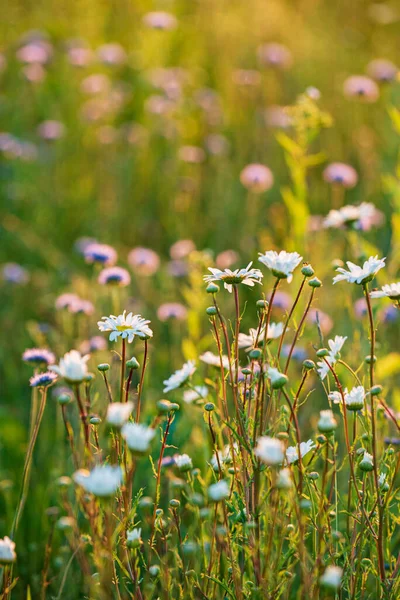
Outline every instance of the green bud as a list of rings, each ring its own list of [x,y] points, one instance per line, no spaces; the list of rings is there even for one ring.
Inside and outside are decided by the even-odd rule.
[[[309,512],[310,511],[312,507],[312,502],[308,499],[304,498],[300,501],[299,506],[300,504],[300,509],[305,512]]]
[[[283,432],[278,432],[276,435],[277,438],[284,441],[289,439],[289,434],[285,431],[281,431]]]
[[[215,409],[215,405],[211,402],[209,402],[204,405],[204,409],[209,412],[211,412]]]
[[[251,375],[251,371],[252,373],[251,369],[245,368],[243,368],[242,371],[243,375],[248,376],[246,375]]]
[[[171,499],[169,503],[172,508],[179,508],[180,506],[180,501],[176,499]]]
[[[377,396],[381,394],[383,389],[381,385],[374,385],[370,390],[371,397],[372,396]]]
[[[110,369],[110,365],[107,363],[102,363],[97,366],[97,369],[101,372],[105,372],[109,370]]]
[[[262,355],[262,351],[256,347],[249,352],[249,356],[252,360],[256,360],[260,359]]]
[[[311,370],[316,368],[315,362],[309,359],[305,359],[303,363],[303,367],[307,370]]]
[[[164,513],[163,509],[159,508],[157,509],[156,510],[156,515],[157,517],[161,517]]]
[[[325,357],[329,355],[329,351],[325,348],[321,348],[316,352],[317,356],[321,358]]]
[[[149,568],[149,574],[154,578],[158,576],[160,572],[160,567],[157,565],[151,565]]]
[[[210,316],[214,316],[217,315],[217,310],[215,306],[211,306],[206,309],[206,313]]]
[[[322,284],[321,280],[316,277],[313,277],[315,278],[309,280],[308,283],[309,286],[314,288],[318,288],[322,286]]]
[[[317,438],[316,438],[319,444],[323,444],[326,443],[327,439],[325,435],[321,434],[317,435]]]
[[[131,357],[126,363],[126,365],[128,368],[136,370],[137,369],[141,366],[135,357]]]
[[[256,306],[259,308],[262,308],[267,309],[269,305],[269,302],[267,300],[261,299],[256,302]]]
[[[102,422],[101,418],[97,415],[91,415],[89,419],[90,424],[94,425],[98,425]]]
[[[310,472],[308,476],[310,479],[314,481],[318,479],[319,477],[319,473],[315,471],[311,472]]]
[[[95,376],[93,373],[87,373],[84,378],[84,381],[87,383],[89,383],[94,380]]]
[[[215,294],[219,292],[220,290],[219,286],[217,284],[213,283],[209,283],[206,289],[206,292],[211,294]]]
[[[371,364],[372,360],[370,355],[369,355],[365,357],[365,361],[367,364]],[[376,356],[373,356],[373,363],[375,364],[377,359]]]
[[[310,264],[304,264],[304,265],[301,270],[301,273],[306,277],[311,277],[315,274],[314,270]]]
[[[65,405],[71,402],[72,398],[71,395],[70,395],[66,393],[63,393],[57,396],[57,402],[61,405]]]

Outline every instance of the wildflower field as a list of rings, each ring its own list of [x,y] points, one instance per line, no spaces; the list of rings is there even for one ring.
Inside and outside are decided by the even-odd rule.
[[[400,7],[396,2],[299,0],[117,0],[113,2],[21,2],[9,3],[0,31],[0,600],[52,600],[229,600],[397,600],[400,596],[400,152]]]

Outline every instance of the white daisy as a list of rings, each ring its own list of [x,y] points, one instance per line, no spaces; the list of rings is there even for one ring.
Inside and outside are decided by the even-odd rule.
[[[208,394],[209,390],[208,390],[207,386],[195,386],[194,389],[185,390],[183,396],[183,398],[184,402],[189,403],[189,404],[197,400],[202,400],[206,398]]]
[[[382,286],[381,290],[370,291],[370,298],[379,298],[386,297],[395,300],[400,300],[400,282],[396,283],[389,284]]]
[[[15,543],[11,539],[6,536],[2,539],[0,539],[0,564],[2,565],[11,563],[15,562],[16,558],[15,547]]]
[[[147,325],[151,322],[143,318],[139,315],[135,315],[131,312],[127,314],[125,310],[123,313],[117,316],[111,315],[108,317],[102,317],[102,320],[97,323],[101,332],[111,332],[108,340],[115,342],[119,336],[123,339],[127,339],[128,343],[132,342],[135,336],[142,338],[149,338],[153,336],[153,332]]]
[[[252,262],[250,262],[246,268],[233,270],[228,269],[222,270],[214,268],[207,269],[213,274],[204,276],[204,281],[208,283],[220,281],[224,283],[224,287],[231,293],[234,285],[242,284],[253,287],[255,283],[260,283],[263,276],[262,272],[259,269],[251,268]]]
[[[182,387],[196,370],[195,361],[189,360],[184,364],[182,368],[178,370],[167,379],[163,381],[165,387],[163,391],[165,393],[173,390]]]
[[[282,465],[284,458],[284,445],[279,439],[266,436],[261,436],[263,437],[258,438],[256,447],[254,450],[254,454],[260,458],[264,463],[270,466]]]
[[[251,329],[249,330],[249,334],[239,333],[239,337],[238,340],[239,344],[239,348],[245,348],[247,352],[254,348],[256,344],[258,329]],[[281,336],[283,332],[284,327],[284,323],[270,323],[268,326],[267,340],[275,339]],[[258,343],[264,341],[265,337],[265,328],[262,328],[258,336]]]
[[[74,473],[74,481],[86,491],[100,497],[108,497],[114,494],[121,485],[123,480],[122,469],[118,466],[112,466],[105,464],[107,465],[97,465],[91,472],[81,469]]]
[[[286,453],[286,458],[288,465],[298,461],[299,456],[298,451],[298,445],[287,448]],[[311,439],[306,442],[300,442],[300,454],[302,458],[308,454],[311,450],[315,448],[315,444]]]
[[[53,371],[70,383],[79,383],[83,381],[88,372],[87,364],[86,364],[90,357],[90,355],[81,356],[80,352],[72,349],[70,352],[66,353],[62,359],[60,359],[59,365],[50,365],[49,370]]]
[[[107,423],[114,427],[120,428],[128,421],[132,412],[134,407],[133,402],[129,402],[124,403],[116,402],[108,404],[106,419]]]
[[[345,403],[348,410],[353,410],[355,411],[360,410],[364,407],[365,391],[364,386],[358,386],[353,388],[352,388],[350,392],[345,391],[344,395]]]
[[[329,365],[332,366],[336,363],[339,357],[339,354],[347,338],[346,336],[335,336],[335,338],[328,341],[329,353],[324,360],[317,363],[317,371],[322,381],[326,377],[330,370]]]
[[[290,284],[293,277],[293,270],[299,265],[303,258],[296,252],[289,253],[285,251],[281,251],[279,254],[275,251],[268,251],[263,254],[260,253],[259,260],[261,262],[270,269],[275,276],[281,279],[287,279]]]
[[[346,281],[350,283],[363,284],[367,283],[372,280],[378,271],[385,266],[385,262],[386,258],[380,259],[376,256],[374,257],[370,257],[361,267],[349,261],[346,263],[349,269],[349,271],[341,267],[337,268],[338,275],[333,278],[333,282],[334,284],[340,281]]]
[[[218,367],[220,367],[220,363],[221,364],[219,355],[216,355],[209,351],[203,353],[199,358],[201,361],[211,366]],[[224,355],[222,357],[222,364],[224,369],[229,369],[229,364],[230,362],[228,356]]]
[[[228,497],[229,495],[229,485],[224,479],[218,482],[209,486],[208,493],[209,499],[215,502],[218,502]]]
[[[151,441],[154,437],[156,432],[151,428],[141,424],[129,422],[124,425],[121,430],[121,434],[130,450],[139,453],[147,452]]]

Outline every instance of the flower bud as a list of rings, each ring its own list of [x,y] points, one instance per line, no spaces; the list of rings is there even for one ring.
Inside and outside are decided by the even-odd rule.
[[[321,358],[325,357],[329,355],[329,351],[325,348],[321,348],[316,352],[317,356]]]
[[[362,459],[359,464],[360,469],[363,471],[368,472],[372,471],[374,467],[373,462],[373,456],[367,452],[365,451]]]
[[[315,274],[314,270],[310,264],[304,264],[304,265],[301,270],[301,273],[306,277],[311,277]]]
[[[136,370],[137,369],[141,366],[135,357],[131,357],[126,363],[126,365],[128,368]]]
[[[309,280],[308,283],[309,286],[314,288],[318,288],[322,286],[322,284],[321,280],[316,277],[313,277],[315,278]]]
[[[106,372],[110,369],[110,365],[107,363],[102,363],[98,365],[97,368],[100,372]]]
[[[318,430],[322,433],[330,433],[334,431],[337,427],[337,422],[334,417],[332,410],[331,409],[320,411],[320,418],[318,422]]]
[[[92,425],[98,425],[102,422],[101,418],[97,415],[91,415],[89,419],[89,423]]]
[[[256,347],[249,352],[249,356],[252,360],[256,360],[260,359],[262,355],[262,351]]]
[[[180,506],[180,501],[176,499],[171,499],[169,503],[172,508],[179,508]]]
[[[71,402],[72,399],[71,395],[70,395],[66,393],[61,393],[63,394],[58,395],[56,399],[59,404],[61,405],[65,405]]]
[[[204,409],[209,412],[211,412],[215,409],[215,405],[211,402],[209,402],[205,404]]]
[[[206,309],[206,313],[210,316],[214,316],[217,315],[217,310],[215,306],[211,306]]]
[[[367,364],[371,364],[371,363],[373,359],[373,363],[377,363],[376,362],[377,359],[375,355],[374,355],[372,360],[370,355],[368,355],[365,357],[365,361]]]
[[[307,359],[303,361],[303,366],[306,370],[310,370],[315,369],[316,365],[315,365],[314,361],[310,360],[311,359]]]
[[[381,394],[383,389],[381,385],[374,385],[370,390],[371,397],[372,396],[377,396]]]
[[[262,308],[267,309],[269,305],[269,302],[267,300],[261,299],[256,302],[256,306],[259,308]]]
[[[209,283],[206,288],[206,292],[212,294],[218,293],[220,290],[219,286],[217,284],[213,283]]]

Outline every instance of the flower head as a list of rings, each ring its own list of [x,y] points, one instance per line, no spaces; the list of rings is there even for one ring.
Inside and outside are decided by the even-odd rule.
[[[337,428],[337,422],[333,414],[332,410],[328,409],[320,411],[320,418],[318,422],[318,428],[321,433],[329,433],[333,431]]]
[[[15,547],[15,543],[11,539],[6,536],[2,539],[0,539],[0,564],[4,565],[5,564],[9,564],[15,562],[16,558]]]
[[[389,82],[395,80],[398,73],[398,68],[392,61],[385,59],[374,59],[368,64],[367,69],[368,75],[373,79],[381,83]]]
[[[267,167],[261,164],[248,164],[242,171],[240,175],[240,180],[242,185],[254,193],[261,193],[268,190],[272,187],[274,180],[271,170]]]
[[[208,496],[211,501],[218,502],[228,497],[229,495],[229,487],[228,483],[224,480],[220,480],[220,481],[216,483],[209,486],[208,491]]]
[[[128,421],[133,410],[133,402],[120,403],[120,402],[109,403],[107,410],[107,414],[106,419],[109,424],[114,427],[120,428]]]
[[[160,305],[157,311],[157,315],[160,321],[175,320],[180,321],[186,319],[187,315],[187,308],[183,305],[179,303],[167,303]]]
[[[386,258],[380,259],[376,256],[374,257],[370,257],[361,267],[349,261],[347,261],[348,270],[341,267],[337,268],[338,275],[334,277],[333,282],[334,284],[340,281],[346,281],[350,283],[363,284],[367,283],[373,279],[378,271],[384,267]]]
[[[125,287],[129,285],[131,281],[131,277],[127,270],[121,267],[116,266],[106,268],[101,271],[98,277],[98,282],[103,285],[114,285],[120,287]]]
[[[334,336],[336,338],[328,340],[328,344],[329,348],[328,354],[323,361],[319,361],[317,364],[318,368],[317,370],[321,379],[325,379],[330,370],[329,365],[332,366],[336,363],[340,355],[340,352],[347,338],[346,336]]]
[[[273,367],[269,367],[267,371],[268,376],[271,382],[271,385],[273,389],[279,389],[283,387],[288,381],[288,379],[286,375],[282,373],[277,369]]]
[[[142,247],[136,247],[130,251],[128,258],[128,262],[134,272],[140,275],[146,276],[150,276],[154,274],[159,269],[160,263],[160,259],[157,253],[151,249]]]
[[[127,539],[126,539],[128,547],[134,548],[138,548],[141,544],[142,543],[141,536],[141,528],[134,528],[134,529],[127,531]]]
[[[53,384],[57,378],[57,374],[52,372],[43,372],[36,375],[30,378],[30,387],[47,387]]]
[[[263,436],[257,439],[257,445],[254,451],[255,455],[259,457],[263,462],[270,466],[280,465],[283,463],[285,454],[284,453],[284,448],[283,443],[279,439],[266,436]]]
[[[104,465],[98,465],[90,472],[83,469],[76,471],[73,477],[75,482],[87,492],[99,497],[107,497],[112,496],[121,485],[123,480],[122,469],[118,466],[111,466],[106,464]]]
[[[205,275],[203,280],[207,283],[216,282],[220,281],[224,283],[224,287],[231,293],[234,285],[242,284],[253,287],[255,283],[261,283],[263,275],[259,269],[251,268],[253,262],[250,262],[246,268],[233,270],[228,269],[222,270],[214,268],[208,268],[212,275]]]
[[[256,340],[259,343],[265,340],[265,328],[262,328],[258,334],[258,329],[250,329],[248,335],[243,333],[239,333],[239,337],[238,341],[239,345],[239,348],[245,348],[247,352],[256,346]],[[282,335],[284,327],[283,323],[269,323],[268,326],[267,341],[278,338]]]
[[[323,172],[323,176],[326,182],[343,186],[345,188],[353,188],[357,184],[358,178],[357,173],[354,168],[349,165],[342,163],[336,162],[328,165]]]
[[[298,449],[298,445],[287,448],[286,453],[286,458],[288,465],[298,461],[299,457]],[[315,448],[315,444],[311,439],[306,442],[301,442],[300,447],[300,454],[301,458],[307,455],[311,450]]]
[[[289,468],[285,468],[281,470],[280,470],[278,474],[276,484],[277,488],[282,490],[286,490],[290,489],[293,485],[293,483],[291,471]]]
[[[110,332],[109,340],[113,342],[119,337],[126,339],[130,344],[136,336],[143,338],[148,338],[153,336],[153,332],[147,325],[151,322],[143,318],[139,315],[135,315],[131,312],[127,314],[125,310],[123,313],[117,316],[111,315],[108,317],[102,317],[103,321],[98,321],[98,326],[101,332]]]
[[[37,365],[44,364],[49,365],[54,364],[55,360],[54,354],[50,351],[46,349],[33,348],[25,350],[22,356],[22,360],[27,363],[34,364],[39,364]]]
[[[366,451],[365,451],[361,460],[359,464],[360,469],[367,472],[372,471],[374,467],[372,454],[371,454]]]
[[[53,365],[49,367],[49,369],[70,383],[79,383],[83,381],[88,372],[87,363],[91,355],[82,356],[77,350],[71,350],[70,352],[66,353],[62,359],[60,359],[59,365]]]
[[[208,351],[200,355],[199,359],[203,362],[207,364],[215,367],[220,368],[221,363],[219,354],[218,356],[209,351]],[[222,355],[222,365],[224,369],[229,369],[229,363],[230,365],[229,357],[225,355]]]
[[[327,588],[331,590],[337,590],[340,588],[343,574],[343,570],[341,567],[334,565],[330,565],[326,567],[326,568],[323,574],[319,580],[321,586]]]
[[[381,225],[384,220],[384,216],[382,212],[377,209],[372,203],[367,203],[363,202],[359,206],[349,205],[344,206],[338,210],[331,210],[323,222],[324,227],[329,228],[333,228],[352,227],[359,230],[365,231],[369,231],[372,227]]]
[[[104,265],[112,265],[116,263],[117,259],[117,254],[114,248],[108,245],[95,242],[87,245],[84,249],[83,252],[86,262],[91,263],[98,263]]]
[[[365,390],[363,386],[358,386],[351,389],[350,392],[345,391],[344,397],[346,408],[349,410],[356,411],[361,410],[364,406],[365,395]]]
[[[374,80],[366,76],[360,75],[355,75],[347,78],[344,83],[343,86],[344,95],[349,98],[358,99],[364,102],[369,103],[376,102],[379,97],[379,89]]]
[[[387,284],[382,286],[381,290],[374,290],[370,292],[370,298],[380,298],[385,297],[389,298],[393,300],[400,300],[400,282],[397,283]]]
[[[290,284],[293,277],[293,270],[299,265],[303,258],[296,252],[289,253],[285,251],[278,252],[274,251],[268,251],[263,254],[260,253],[259,260],[261,262],[270,269],[275,276],[280,279],[287,279]]]
[[[193,468],[192,460],[189,455],[185,454],[181,454],[183,455],[178,455],[174,456],[174,460],[177,467],[179,471],[184,472],[185,472]]]
[[[177,389],[183,386],[188,380],[196,370],[195,361],[189,360],[178,370],[167,379],[163,381],[164,385],[164,393]]]
[[[149,445],[155,434],[155,430],[144,425],[130,422],[122,426],[121,435],[125,439],[129,449],[137,453],[144,453],[148,451]]]

